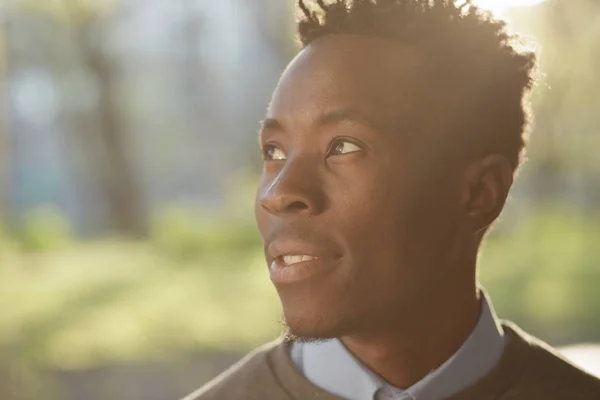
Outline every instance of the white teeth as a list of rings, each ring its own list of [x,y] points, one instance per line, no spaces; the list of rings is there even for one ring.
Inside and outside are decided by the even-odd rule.
[[[288,266],[302,262],[314,260],[316,258],[311,256],[303,255],[287,255],[289,256],[284,256],[282,257],[284,264],[288,265]]]

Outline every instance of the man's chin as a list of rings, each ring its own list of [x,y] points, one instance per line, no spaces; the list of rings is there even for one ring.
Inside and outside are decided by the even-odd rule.
[[[351,325],[335,319],[315,318],[311,318],[293,319],[284,317],[281,322],[283,329],[283,337],[286,342],[313,343],[317,343],[345,336],[352,332],[349,328]]]

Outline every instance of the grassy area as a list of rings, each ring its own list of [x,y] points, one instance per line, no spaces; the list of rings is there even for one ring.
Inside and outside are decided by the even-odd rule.
[[[228,251],[227,232],[235,231],[234,227],[221,227],[223,234],[215,251],[172,251],[180,248],[176,240],[161,239],[169,248],[156,242],[132,242],[113,240],[71,244],[51,250],[25,252],[14,246],[4,246],[0,254],[0,346],[7,359],[42,367],[77,368],[125,360],[142,361],[156,358],[165,359],[179,352],[201,349],[237,348],[244,350],[270,338],[278,332],[279,302],[268,278],[261,252],[256,244],[235,252]],[[481,255],[481,280],[491,294],[500,316],[512,319],[534,333],[556,343],[580,340],[600,340],[600,318],[597,312],[600,300],[596,282],[600,281],[600,245],[600,226],[592,216],[584,218],[563,210],[544,210],[511,231],[490,236]],[[255,232],[246,240],[232,234],[237,243],[253,243]],[[184,248],[195,248],[188,231]]]
[[[72,368],[125,359],[162,358],[183,349],[231,347],[247,348],[272,336],[277,330],[278,301],[259,260],[258,252],[249,253],[236,259],[243,267],[232,265],[232,260],[189,261],[189,265],[171,265],[172,261],[157,255],[148,244],[116,242],[79,244],[71,249],[52,253],[13,255],[0,271],[0,290],[3,312],[0,316],[0,340],[15,353],[36,363]]]

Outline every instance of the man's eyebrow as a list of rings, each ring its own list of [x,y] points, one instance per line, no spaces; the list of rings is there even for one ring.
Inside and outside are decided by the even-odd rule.
[[[267,130],[279,130],[279,131],[283,130],[283,126],[282,125],[278,120],[270,118],[265,118],[264,120],[260,121],[260,130],[261,132]]]
[[[382,128],[381,124],[366,116],[358,110],[350,109],[338,109],[322,114],[316,121],[317,126],[325,126],[347,121],[350,122],[355,122],[373,130],[381,132]]]
[[[352,122],[357,123],[379,132],[383,132],[383,126],[372,119],[367,117],[359,111],[354,109],[344,108],[326,112],[317,117],[314,123],[317,127],[321,127],[331,125],[342,122]],[[277,119],[271,118],[266,118],[260,122],[259,139],[262,135],[262,133],[268,130],[279,131],[283,131],[285,130],[283,126]]]
[[[283,127],[281,123],[275,119],[270,118],[266,118],[259,123],[260,127],[258,133],[258,137],[259,145],[263,140],[263,133],[268,130],[281,131],[283,131]]]

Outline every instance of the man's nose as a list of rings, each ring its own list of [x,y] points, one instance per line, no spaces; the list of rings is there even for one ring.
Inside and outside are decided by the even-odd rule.
[[[297,161],[288,160],[285,165],[279,172],[271,182],[267,184],[263,192],[259,197],[260,205],[270,213],[280,215],[294,215],[298,214],[315,215],[321,213],[325,206],[325,197],[322,191],[320,180],[314,167]]]

